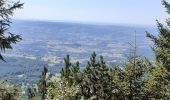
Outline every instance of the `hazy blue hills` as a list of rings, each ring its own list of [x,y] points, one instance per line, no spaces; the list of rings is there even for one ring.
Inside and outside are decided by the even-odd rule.
[[[18,83],[25,82],[34,83],[39,75],[41,70],[44,65],[49,66],[49,69],[54,73],[58,73],[63,65],[63,59],[68,53],[71,57],[72,62],[80,61],[82,67],[83,69],[83,64],[87,61],[91,53],[94,51],[98,54],[103,56],[108,63],[108,64],[121,63],[125,60],[127,55],[130,53],[131,47],[129,43],[133,44],[135,36],[134,34],[136,30],[137,43],[138,47],[138,54],[143,56],[147,56],[151,60],[153,58],[151,49],[150,48],[151,43],[146,37],[145,31],[148,31],[152,33],[156,33],[156,30],[154,28],[145,26],[137,26],[115,25],[95,25],[75,23],[57,22],[30,21],[24,21],[18,20],[13,23],[11,27],[11,31],[18,34],[22,34],[23,39],[19,44],[15,45],[13,50],[10,50],[5,53],[4,54],[7,62],[1,62],[0,71],[0,77],[4,79],[12,79],[13,82],[20,82]]]

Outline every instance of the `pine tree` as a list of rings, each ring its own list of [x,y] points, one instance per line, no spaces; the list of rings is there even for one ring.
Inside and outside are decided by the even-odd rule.
[[[133,46],[131,43],[131,47],[132,47],[130,55],[127,60],[125,64],[126,65],[120,66],[114,66],[111,71],[111,73],[113,78],[114,84],[115,82],[115,87],[117,91],[114,92],[114,97],[115,99],[128,100],[148,100],[148,96],[150,96],[153,94],[150,94],[145,90],[147,82],[148,82],[148,78],[150,74],[150,69],[152,69],[152,64],[145,58],[143,58],[137,55],[137,51],[136,36],[136,32],[135,34],[135,43]]]
[[[147,59],[136,56],[131,56],[133,57],[129,57],[125,65],[123,66],[114,66],[111,71],[112,73],[113,80],[115,84],[115,90],[118,90],[113,94],[115,95],[114,98],[124,100],[147,100],[147,95],[151,96],[148,94],[150,93],[145,92],[145,85],[147,82],[149,71],[151,64]]]
[[[22,8],[23,4],[23,3],[18,2],[20,1],[16,2],[11,2],[7,0],[0,0],[0,47],[1,51],[6,51],[6,49],[12,49],[12,45],[14,42],[14,44],[20,40],[21,40],[21,39],[20,35],[16,35],[10,32],[9,33],[10,24],[12,23],[11,20],[11,16],[13,15],[14,11],[15,10],[19,8]],[[5,61],[2,55],[0,53],[0,60],[1,60]]]
[[[157,64],[153,66],[149,73],[147,77],[147,80],[144,87],[144,93],[146,98],[150,100],[150,99],[163,100],[169,100],[170,98],[170,83],[167,79],[168,75],[168,73],[165,67],[162,66],[162,64]]]
[[[60,74],[61,72],[61,79],[63,79],[68,82],[70,86],[72,85],[76,85],[80,83],[82,79],[81,78],[81,73],[79,63],[78,61],[76,64],[72,64],[70,61],[70,58],[68,54],[64,59],[65,66],[62,68]]]
[[[83,73],[83,79],[81,83],[80,84],[80,92],[82,97],[86,100],[110,100],[112,97],[112,89],[113,91],[112,84],[112,78],[109,73],[109,69],[103,59],[103,57],[100,57],[100,61],[98,63],[96,60],[96,55],[97,54],[93,53],[90,59],[90,61],[88,61],[87,67],[85,69]]]
[[[47,89],[47,76],[48,70],[45,66],[40,77],[40,79],[37,85],[38,85],[38,90],[41,96],[41,99],[44,100],[46,99]]]
[[[28,99],[31,100],[35,100],[36,93],[34,88],[28,87],[27,91],[28,93]]]
[[[163,65],[167,70],[169,73],[170,71],[170,21],[168,18],[166,22],[167,24],[165,25],[161,24],[157,19],[157,24],[159,35],[157,36],[155,36],[147,32],[147,37],[148,37],[152,40],[154,44],[152,48],[153,48],[154,54],[155,52],[156,61]],[[168,14],[170,14],[170,4],[168,2],[164,1],[163,0],[163,4],[167,10]]]
[[[61,69],[61,73],[60,71],[61,75],[61,79],[62,79],[66,80],[69,84],[70,86],[73,85],[73,81],[71,75],[71,70],[72,64],[71,64],[69,55],[67,55],[64,59],[65,67]]]
[[[155,55],[156,61],[154,64],[154,68],[152,70],[148,79],[148,84],[147,84],[145,89],[156,99],[158,99],[169,100],[170,94],[170,60],[170,21],[168,18],[165,25],[164,25],[157,20],[158,34],[159,32],[158,36],[155,36],[147,32],[147,37],[152,40],[154,44],[153,47],[152,46]],[[167,13],[170,14],[170,4],[164,0],[163,0],[163,4],[167,10]]]
[[[69,79],[70,73],[71,73],[70,70],[71,64],[69,55],[67,55],[64,59],[64,61],[65,67],[61,69],[61,73],[60,71],[61,75],[61,78],[63,78],[63,77],[67,79]]]

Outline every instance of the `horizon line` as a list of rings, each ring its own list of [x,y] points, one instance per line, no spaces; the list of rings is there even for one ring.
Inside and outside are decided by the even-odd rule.
[[[22,19],[14,18],[11,20],[25,21],[33,21],[48,22],[52,22],[56,23],[54,22],[58,23],[56,22],[67,23],[72,23],[79,24],[94,25],[99,25],[108,26],[106,25],[110,26],[114,25],[127,26],[131,27],[136,26],[138,26],[145,27],[143,26],[152,27],[154,28],[156,26],[156,22],[155,20],[155,24],[142,24],[138,23],[140,24],[132,23],[114,23],[110,22],[112,23],[106,22],[97,22],[87,21],[83,21],[69,20],[54,20],[40,19]]]

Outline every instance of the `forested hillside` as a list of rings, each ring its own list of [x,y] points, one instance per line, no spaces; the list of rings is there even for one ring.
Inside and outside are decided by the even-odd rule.
[[[152,48],[155,59],[151,60],[144,56],[138,54],[137,49],[137,39],[135,34],[135,39],[133,44],[130,44],[132,48],[127,57],[126,63],[112,65],[107,63],[101,54],[99,57],[94,51],[91,56],[85,64],[81,65],[81,63],[79,62],[72,61],[70,56],[65,53],[66,57],[62,60],[65,62],[60,71],[60,76],[56,75],[49,71],[47,66],[45,64],[43,70],[40,74],[37,84],[31,85],[26,85],[15,84],[10,83],[10,80],[0,80],[0,100],[63,100],[169,100],[170,98],[170,35],[170,21],[168,18],[165,25],[157,21],[158,36],[153,35],[153,33],[146,32],[146,37],[150,39],[153,43]],[[19,2],[10,2],[6,0],[0,0],[0,45],[1,53],[9,49],[12,49],[14,44],[22,40],[21,36],[11,33],[9,29],[12,22],[11,18],[15,9],[22,8],[23,4]],[[170,4],[165,1],[161,1],[167,10],[167,13],[170,14]],[[2,54],[0,54],[1,61],[6,62]],[[79,67],[83,65],[83,68]]]

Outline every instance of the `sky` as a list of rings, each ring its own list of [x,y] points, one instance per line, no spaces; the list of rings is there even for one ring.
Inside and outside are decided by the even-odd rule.
[[[162,6],[161,1],[162,0],[20,0],[20,1],[25,3],[23,9],[19,10],[18,9],[14,15],[15,20],[16,19],[39,20],[58,21],[81,22],[90,23],[95,23],[124,24],[138,24],[151,25],[155,25],[156,23],[156,19],[160,20],[161,22],[165,21],[165,20],[168,16],[165,11],[166,11],[164,7]],[[18,0],[14,0],[12,1],[16,1]]]

